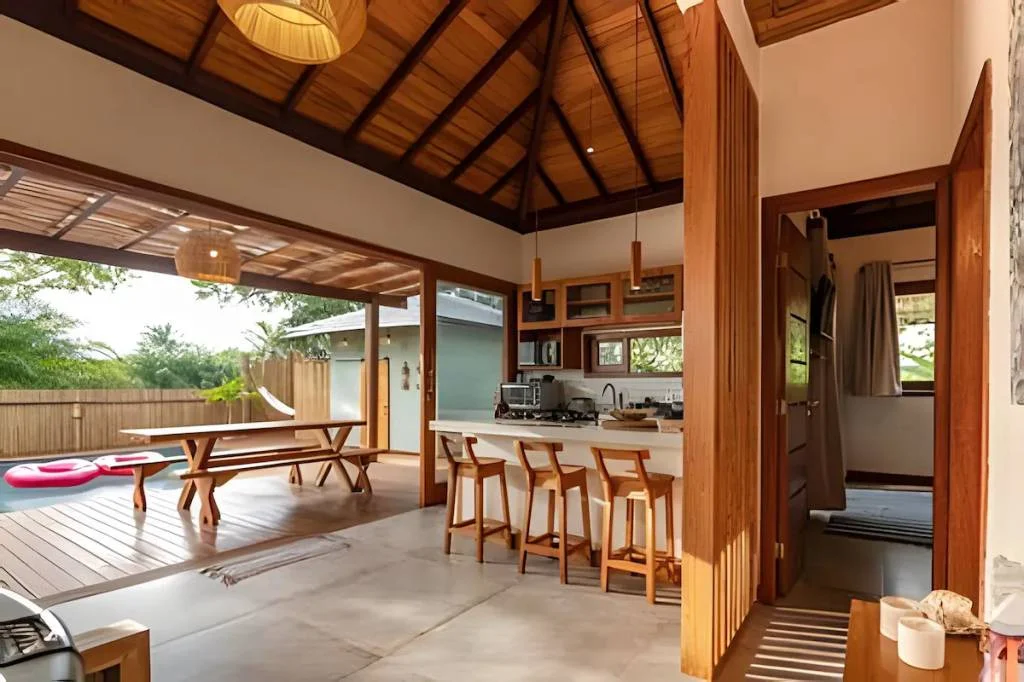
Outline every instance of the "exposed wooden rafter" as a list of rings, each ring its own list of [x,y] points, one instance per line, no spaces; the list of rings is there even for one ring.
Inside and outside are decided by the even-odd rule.
[[[59,240],[70,231],[87,220],[97,212],[116,195],[113,193],[107,193],[94,198],[93,201],[83,208],[76,214],[72,214],[67,216],[57,223],[58,230],[50,236],[50,238]]]
[[[243,260],[242,264],[245,265],[260,261],[265,258],[280,254],[282,252],[295,246],[295,242],[286,242],[284,245],[252,256]]]
[[[507,171],[485,191],[484,196],[489,199],[496,195],[514,176],[522,170],[526,160],[525,157],[507,170]]]
[[[368,276],[372,277],[376,276],[383,270],[390,273],[394,271],[394,265],[387,262],[370,262],[369,264],[348,270],[344,272],[333,274],[318,283],[334,285],[341,282],[343,286],[349,286],[352,282],[360,280],[360,278]]]
[[[282,114],[287,115],[291,114],[309,89],[317,77],[325,67],[325,64],[308,65],[291,88],[282,106]]]
[[[348,139],[355,138],[416,66],[420,63],[424,56],[466,5],[469,0],[450,0],[427,29],[352,123],[344,135]]]
[[[569,0],[570,16],[577,34],[608,102],[631,149],[647,184],[652,187],[657,185],[657,180],[614,87],[601,63],[600,58],[587,32],[585,23],[578,11],[573,0]]]
[[[478,160],[485,152],[511,129],[514,125],[520,121],[525,114],[536,102],[537,89],[529,95],[492,130],[446,177],[446,181],[453,182]]]
[[[551,108],[556,120],[561,128],[579,162],[598,191],[599,195],[603,197],[608,195],[608,190],[598,172],[592,163],[589,156],[581,145],[566,116],[556,102],[552,101]]]
[[[431,123],[406,151],[401,158],[401,164],[407,164],[452,119],[522,45],[550,12],[553,4],[545,0],[530,14],[511,36],[497,51],[479,72],[469,81],[449,104]]]
[[[661,32],[658,26],[656,17],[650,6],[650,0],[640,0],[639,5],[663,75],[667,84],[670,96],[680,122],[682,125],[684,117],[682,93],[675,78]]]
[[[24,176],[26,172],[23,168],[12,167],[9,175],[0,186],[0,199],[4,198],[8,193],[12,189],[17,185]]]
[[[639,196],[635,198],[633,189],[623,190],[604,197],[595,197],[540,211],[538,222],[540,229],[549,229],[632,213],[638,202],[640,211],[681,203],[683,199],[683,187],[682,178],[661,183],[656,189],[648,187],[640,189]]]
[[[215,43],[218,35],[227,21],[227,17],[220,9],[219,5],[215,5],[194,48],[187,62],[187,74],[192,77],[200,70],[203,62]]]
[[[158,222],[141,234],[133,238],[119,246],[117,250],[124,250],[143,242],[170,227],[187,216],[187,211],[180,214]]]
[[[565,200],[557,186],[548,174],[542,168],[539,163],[536,169],[536,173],[543,183],[548,191],[560,206],[565,204]]]
[[[527,154],[518,206],[518,215],[520,222],[524,221],[530,206],[535,205],[533,201],[533,180],[536,173],[540,148],[547,112],[551,104],[555,75],[559,65],[559,56],[565,21],[568,9],[568,0],[557,0],[557,6],[549,24],[548,37],[538,95],[538,101],[533,121],[533,127]]]
[[[0,229],[0,248],[4,248],[52,256],[165,274],[177,275],[174,260],[170,258],[120,250],[10,230]],[[282,279],[276,276],[268,276],[242,271],[239,284],[255,288],[363,302],[378,300],[381,305],[405,308],[406,304],[405,298],[362,291],[323,286],[297,280]]]

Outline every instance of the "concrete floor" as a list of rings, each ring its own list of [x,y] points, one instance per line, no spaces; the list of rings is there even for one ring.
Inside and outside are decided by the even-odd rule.
[[[624,577],[613,582],[614,593],[604,594],[597,587],[597,571],[583,564],[570,568],[570,586],[559,585],[555,561],[531,557],[525,577],[516,573],[514,554],[497,544],[487,544],[487,564],[475,563],[471,540],[456,537],[453,556],[445,556],[441,549],[442,509],[431,507],[340,531],[350,548],[265,573],[228,588],[193,571],[59,605],[54,609],[76,633],[129,617],[151,627],[154,682],[208,679],[223,682],[264,680],[315,681],[338,680],[679,680],[679,589],[667,585],[658,595],[664,602],[650,607],[643,598],[641,582]]]

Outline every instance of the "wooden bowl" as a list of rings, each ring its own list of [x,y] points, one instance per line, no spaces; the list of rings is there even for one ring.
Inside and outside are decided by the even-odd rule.
[[[639,421],[647,418],[653,414],[655,410],[643,408],[645,409],[618,409],[611,411],[610,415],[615,419],[621,421]]]

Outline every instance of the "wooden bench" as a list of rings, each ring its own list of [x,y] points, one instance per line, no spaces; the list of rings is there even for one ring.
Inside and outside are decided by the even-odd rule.
[[[316,485],[322,488],[332,468],[337,470],[340,476],[347,484],[350,491],[373,493],[367,467],[384,450],[355,448],[337,452],[330,448],[270,452],[259,454],[244,454],[211,459],[204,469],[185,471],[178,475],[183,481],[195,481],[200,498],[201,508],[200,520],[203,525],[215,526],[219,524],[220,512],[214,496],[215,489],[223,485],[239,474],[286,466],[296,470],[303,464],[322,464],[316,478]],[[360,485],[354,485],[342,462],[347,460],[359,470],[357,481]]]
[[[979,651],[977,637],[947,636],[945,648],[945,665],[942,670],[930,671],[914,668],[898,660],[897,643],[882,636],[879,631],[880,612],[878,602],[867,602],[854,599],[851,604],[845,667],[843,679],[853,682],[881,682],[891,680],[911,682],[928,682],[978,680],[982,667],[982,655]]]
[[[131,470],[134,478],[133,501],[135,509],[142,511],[147,511],[147,503],[145,495],[144,484],[146,479],[163,471],[168,467],[174,464],[184,463],[188,461],[185,455],[168,456],[161,460],[141,463],[126,462],[114,464],[109,466],[112,471]],[[320,446],[312,445],[280,446],[266,446],[215,451],[210,456],[211,460],[266,453],[297,452],[308,450],[318,450]],[[302,484],[301,472],[296,466],[290,474],[290,483]]]

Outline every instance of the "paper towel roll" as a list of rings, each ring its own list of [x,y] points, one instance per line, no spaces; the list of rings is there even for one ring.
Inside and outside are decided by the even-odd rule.
[[[938,670],[944,666],[945,631],[943,627],[935,622],[922,617],[902,617],[898,624],[898,637],[897,641],[898,655],[901,661],[911,666],[927,670]]]
[[[880,599],[880,634],[896,642],[898,634],[898,623],[901,618],[911,616],[923,616],[916,601],[900,597],[888,596]]]

